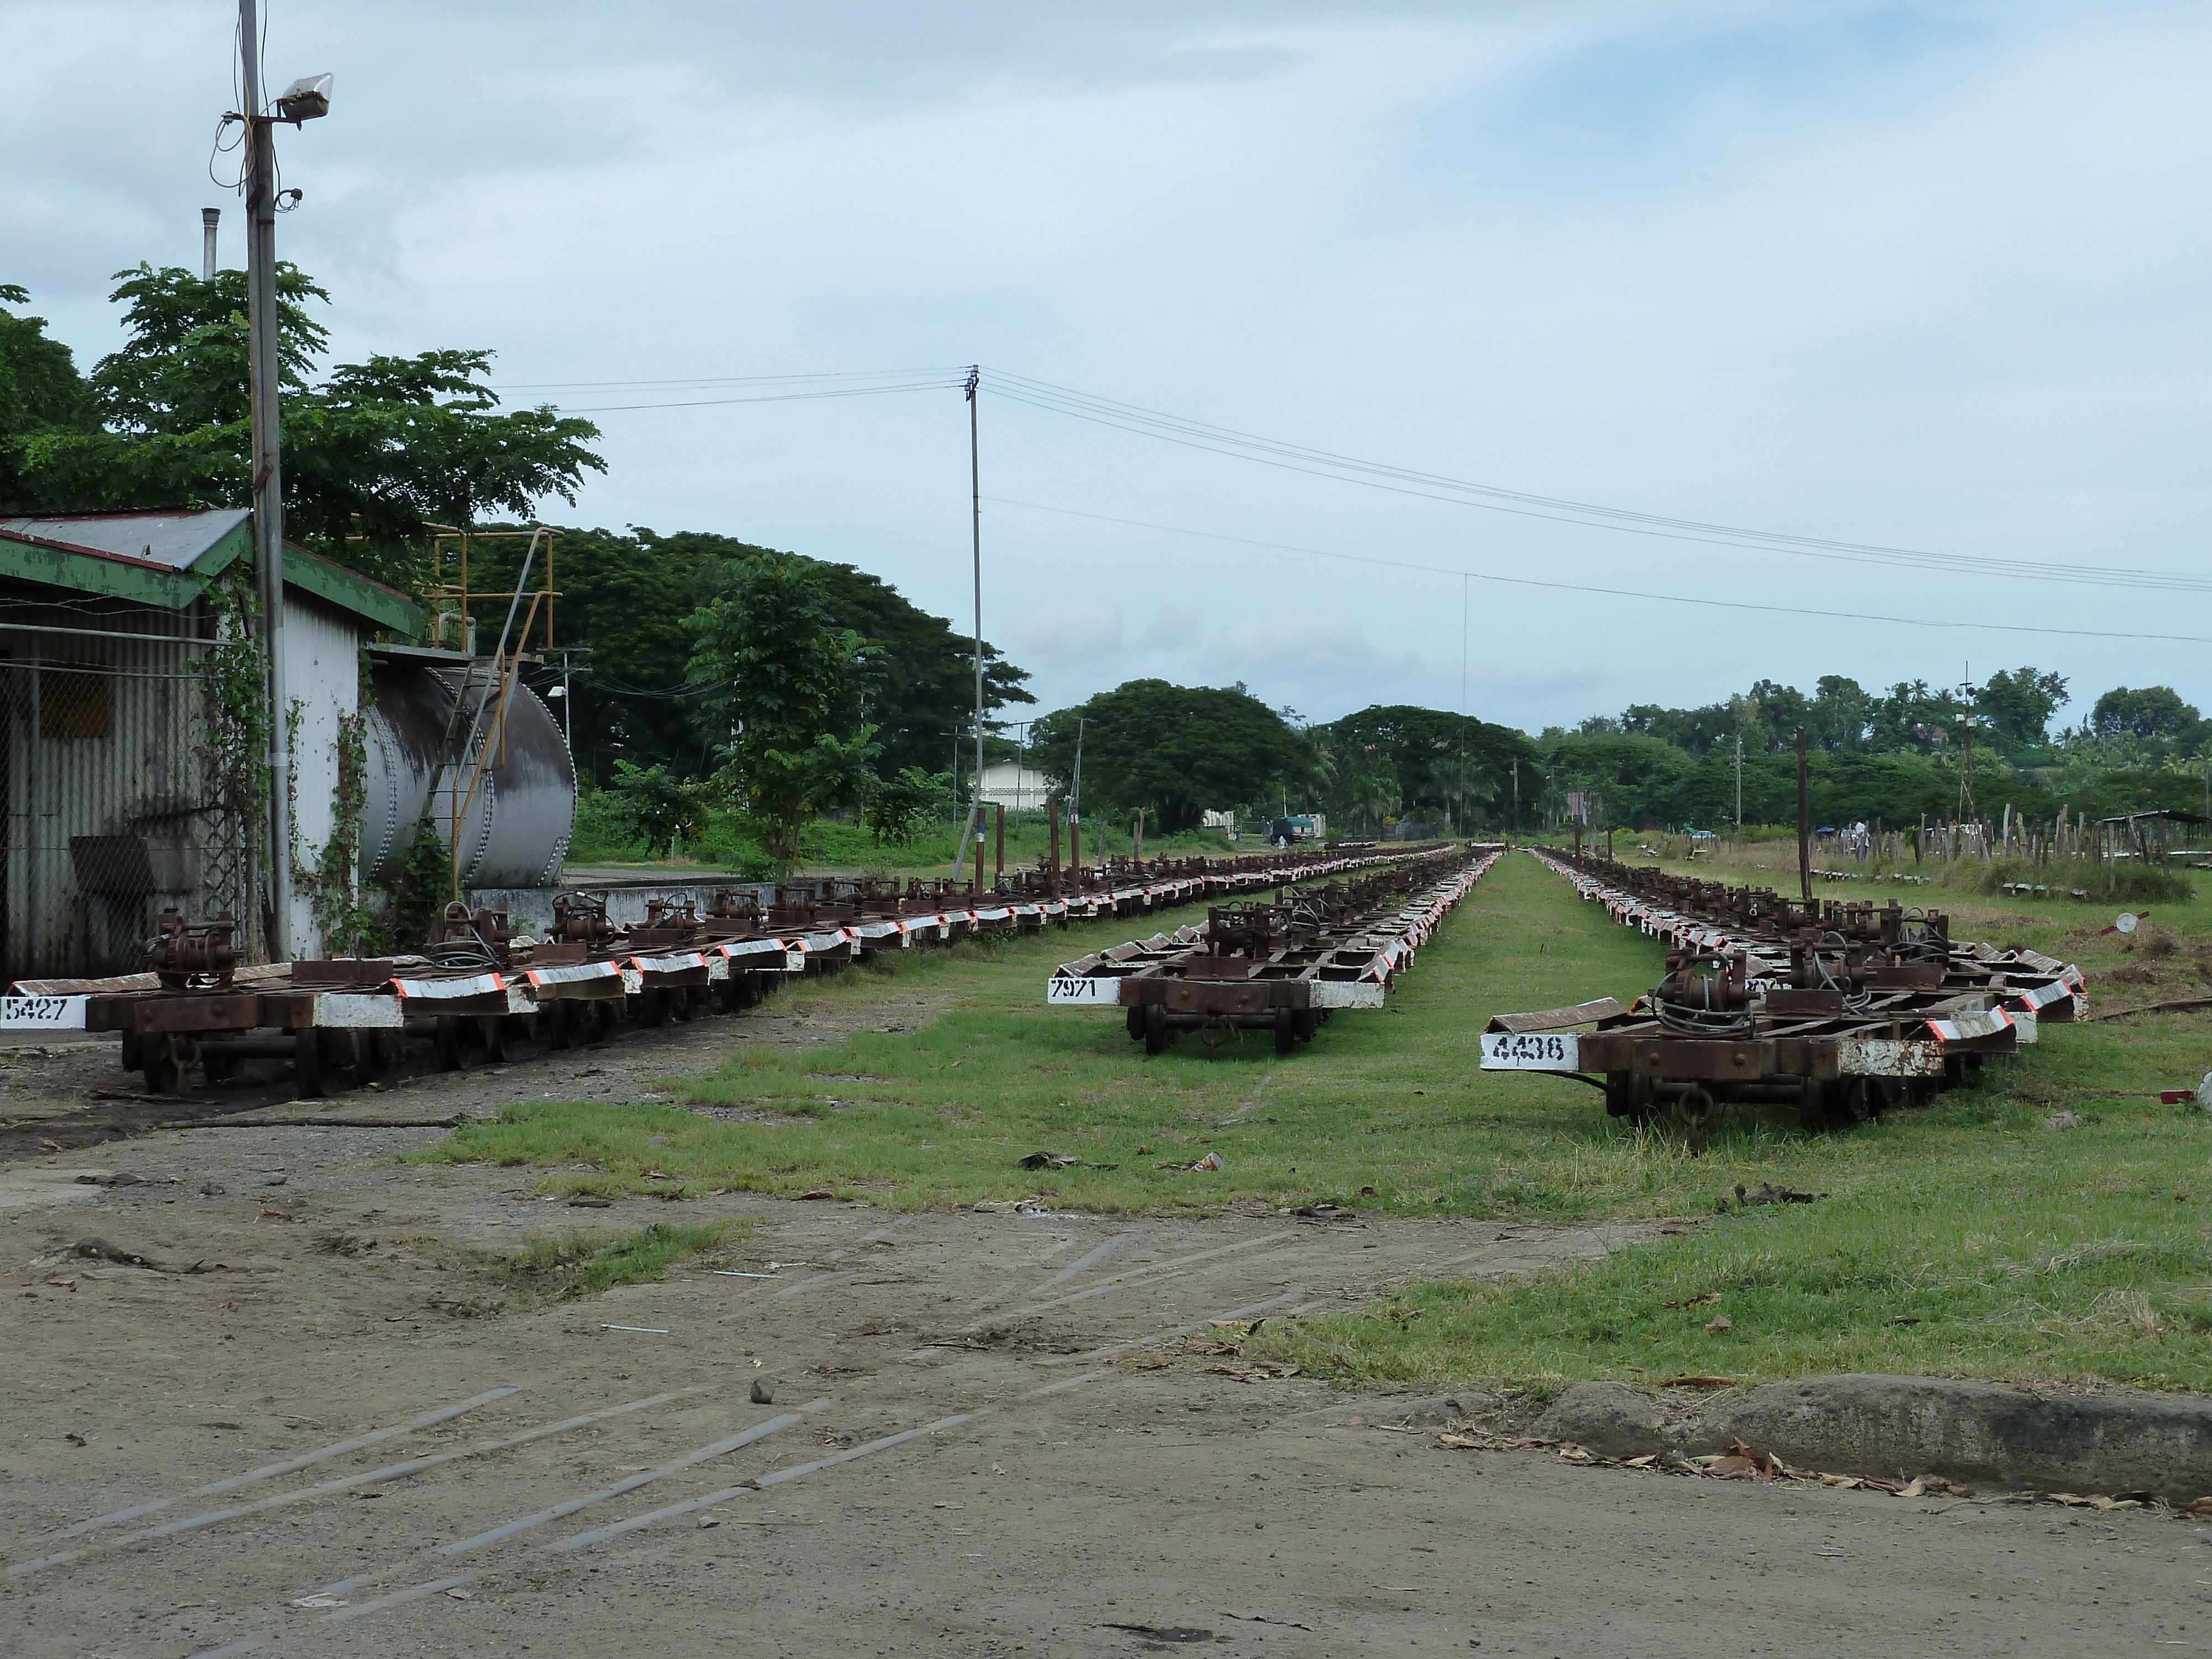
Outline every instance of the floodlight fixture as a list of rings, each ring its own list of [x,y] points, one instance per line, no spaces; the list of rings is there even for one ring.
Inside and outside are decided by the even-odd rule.
[[[301,77],[294,82],[276,100],[277,118],[297,125],[307,119],[320,118],[327,114],[334,77],[330,72]]]

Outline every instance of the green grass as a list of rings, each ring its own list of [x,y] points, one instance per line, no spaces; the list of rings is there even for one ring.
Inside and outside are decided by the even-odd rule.
[[[623,1285],[658,1280],[676,1263],[698,1255],[714,1259],[746,1224],[734,1219],[704,1223],[662,1221],[617,1233],[587,1229],[527,1239],[522,1250],[494,1257],[488,1269],[496,1282],[535,1301],[558,1302],[582,1299]]]
[[[1274,1341],[1317,1373],[1391,1380],[1724,1375],[1753,1380],[1852,1368],[2212,1388],[2212,1117],[2155,1101],[2158,1088],[2192,1085],[2212,1061],[2212,1019],[2192,1014],[2042,1028],[2040,1044],[1931,1103],[1845,1133],[1806,1137],[1790,1114],[1730,1107],[1701,1159],[1666,1127],[1638,1133],[1605,1116],[1597,1091],[1565,1079],[1479,1071],[1479,1032],[1488,1014],[1647,989],[1661,971],[1659,947],[1575,899],[1565,884],[1517,854],[1501,862],[1440,932],[1384,1010],[1341,1014],[1287,1060],[1255,1035],[1211,1060],[1191,1037],[1148,1061],[1113,1012],[1047,1010],[1040,1001],[1048,965],[1141,930],[1126,921],[905,960],[797,989],[793,1004],[878,1028],[796,1053],[737,1042],[719,1070],[661,1085],[690,1106],[741,1109],[761,1121],[721,1122],[674,1105],[527,1104],[459,1131],[427,1156],[538,1166],[543,1189],[833,1191],[897,1209],[928,1208],[1033,1194],[1088,1212],[1206,1212],[1331,1200],[1372,1212],[1553,1220],[1693,1216],[1699,1224],[1583,1268],[1504,1286],[1457,1282],[1413,1289],[1382,1311],[1305,1322]],[[2078,905],[1978,899],[1954,904],[1961,935],[2032,944],[2085,963],[2100,1008],[2188,992],[2212,974],[2200,906],[2174,906],[2175,928],[2103,936]],[[1714,1216],[1717,1196],[1764,1182],[1831,1194],[1821,1202]],[[1116,1168],[1026,1172],[1017,1160],[1046,1148]],[[1176,1170],[1212,1150],[1225,1161],[1220,1172]],[[2058,1133],[2044,1118],[2063,1107],[2088,1121]],[[1664,1308],[1719,1291],[1719,1304]]]
[[[1340,1012],[1291,1057],[1276,1056],[1269,1034],[1245,1033],[1213,1060],[1192,1036],[1151,1060],[1127,1035],[1119,1010],[1070,1011],[1043,1006],[1042,984],[1053,964],[1152,928],[1123,921],[903,961],[888,974],[848,973],[816,994],[884,1006],[889,1024],[899,997],[944,995],[951,1005],[921,1030],[864,1030],[822,1048],[796,1053],[740,1045],[720,1071],[668,1085],[691,1103],[775,1115],[770,1123],[720,1124],[672,1107],[538,1103],[509,1108],[496,1122],[463,1126],[433,1157],[593,1167],[589,1175],[548,1176],[549,1191],[580,1180],[599,1189],[653,1187],[643,1172],[656,1168],[690,1183],[790,1194],[825,1187],[896,1208],[927,1208],[1035,1194],[1089,1210],[1198,1212],[1329,1200],[1407,1213],[1489,1212],[1503,1208],[1574,1214],[1623,1203],[1677,1203],[1647,1159],[1607,1174],[1589,1155],[1589,1091],[1571,1084],[1480,1073],[1479,1028],[1488,1012],[1641,988],[1656,975],[1652,942],[1608,925],[1527,859],[1501,865],[1449,921],[1382,1010]],[[1018,1160],[1042,1149],[1115,1168],[1024,1172]],[[1227,1167],[1202,1174],[1159,1166],[1195,1162],[1212,1151]]]

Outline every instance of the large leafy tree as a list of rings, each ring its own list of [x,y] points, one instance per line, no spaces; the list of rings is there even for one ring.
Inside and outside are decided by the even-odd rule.
[[[2041,672],[2029,665],[2013,671],[1998,671],[1990,675],[1976,698],[1976,709],[1999,739],[2020,748],[2042,748],[2048,741],[2048,725],[2059,706],[2068,701],[2068,680],[2056,672]]]
[[[1514,761],[1532,762],[1535,750],[1521,732],[1469,716],[1413,706],[1370,706],[1314,730],[1334,767],[1334,781],[1328,795],[1333,811],[1370,823],[1391,812],[1427,809],[1456,816],[1466,804],[1504,794]],[[1386,775],[1392,787],[1386,793],[1374,783],[1376,773]]]
[[[2154,686],[2132,690],[2121,686],[2100,696],[2093,708],[2089,725],[2099,736],[2112,737],[2130,735],[2145,738],[2173,738],[2191,732],[2199,721],[2197,708],[2185,702],[2171,687]]]
[[[776,551],[722,535],[634,528],[628,534],[602,530],[563,530],[556,551],[556,635],[591,647],[574,712],[574,743],[580,767],[604,781],[614,757],[665,761],[700,769],[723,733],[700,721],[679,672],[692,647],[686,618],[720,588],[729,571],[755,560],[797,558],[819,579],[818,592],[834,624],[863,636],[862,688],[867,717],[877,727],[884,776],[895,777],[910,766],[932,774],[945,766],[952,732],[973,729],[973,646],[945,619],[923,611],[882,580],[853,567]],[[1030,677],[986,641],[986,713],[1033,700],[1022,684]],[[510,572],[518,548],[494,548],[486,569]]]
[[[85,423],[92,394],[77,371],[69,347],[46,335],[44,318],[17,315],[3,307],[26,304],[28,295],[21,287],[0,283],[0,509],[21,501],[25,493],[22,470],[26,447],[49,434],[72,430]]]
[[[1056,711],[1036,722],[1031,731],[1031,762],[1066,787],[1072,785],[1080,726],[1083,806],[1088,811],[1144,810],[1160,831],[1170,834],[1196,827],[1206,811],[1270,804],[1278,787],[1304,783],[1311,751],[1301,735],[1261,702],[1236,690],[1179,687],[1159,679],[1140,679],[1096,695],[1078,708]]]
[[[865,803],[873,780],[874,726],[865,719],[865,639],[855,630],[837,626],[825,580],[813,562],[787,554],[773,554],[721,566],[713,595],[686,622],[695,641],[688,668],[700,718],[723,732],[724,779],[762,823],[768,854],[786,865],[797,859],[804,824],[823,810]]]
[[[335,366],[319,384],[312,377],[328,337],[308,307],[329,295],[296,267],[281,264],[277,271],[287,535],[334,559],[404,586],[422,575],[422,543],[432,524],[471,526],[489,514],[527,514],[547,495],[572,501],[586,472],[605,469],[590,446],[598,428],[547,407],[501,411],[489,386],[489,351],[447,349]],[[0,331],[0,381],[29,374],[49,390],[42,416],[16,421],[0,410],[0,510],[61,511],[246,505],[251,491],[250,358],[245,273],[229,270],[207,280],[185,269],[141,267],[119,274],[112,298],[124,307],[125,345],[99,363],[76,398],[59,395],[60,371],[37,340],[18,339],[31,319],[11,318]]]

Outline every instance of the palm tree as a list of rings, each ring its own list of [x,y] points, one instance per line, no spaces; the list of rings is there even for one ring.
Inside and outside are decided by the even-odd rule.
[[[1429,770],[1430,787],[1453,808],[1454,833],[1464,832],[1467,806],[1486,805],[1497,799],[1498,787],[1480,763],[1458,755],[1433,763]]]

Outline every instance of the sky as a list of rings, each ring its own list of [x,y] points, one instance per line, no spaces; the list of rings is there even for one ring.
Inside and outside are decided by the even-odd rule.
[[[1764,679],[1957,682],[2028,663],[2069,677],[2075,720],[2110,686],[2166,684],[2212,708],[2210,507],[2212,10],[2183,3],[1856,3],[1854,0],[1127,1],[1113,7],[480,0],[276,0],[264,9],[269,82],[332,71],[331,115],[278,138],[285,182],[304,191],[279,246],[330,289],[333,357],[484,346],[507,401],[590,411],[609,467],[550,521],[716,532],[868,568],[966,629],[972,604],[967,363],[977,363],[985,634],[1033,674],[1039,713],[1140,675],[1249,690],[1314,720],[1378,702],[1424,702],[1533,730],[1640,702],[1702,704]],[[224,207],[223,262],[243,261],[240,207],[208,171],[216,118],[234,106],[234,9],[219,0],[0,0],[0,37],[20,74],[0,106],[0,268],[87,365],[117,343],[111,274],[137,263],[198,265],[201,207]],[[1039,385],[1272,441],[1265,450],[1067,400]],[[1467,490],[1465,484],[1613,510],[1621,518]]]

